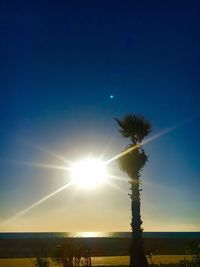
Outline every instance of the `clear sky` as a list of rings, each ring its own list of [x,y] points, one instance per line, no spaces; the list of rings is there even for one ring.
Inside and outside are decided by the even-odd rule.
[[[144,146],[150,160],[143,171],[142,212],[144,231],[200,231],[200,193],[199,135],[200,73],[200,1],[137,1],[133,0],[53,1],[11,1],[7,0],[0,3],[0,113],[1,120],[0,137],[0,231],[130,231],[130,200],[128,194],[128,183],[118,180],[112,180],[114,187],[103,185],[93,190],[81,190],[71,186],[20,217],[5,224],[2,223],[69,182],[68,171],[36,167],[23,164],[29,162],[52,165],[66,166],[64,162],[52,153],[55,153],[73,161],[93,155],[107,160],[121,151],[129,142],[120,136],[114,117],[120,118],[126,114],[131,112],[143,115],[152,122],[153,128],[151,135],[189,119],[189,121],[165,135]],[[126,177],[119,169],[117,163],[114,162],[108,166],[109,172],[119,176]]]

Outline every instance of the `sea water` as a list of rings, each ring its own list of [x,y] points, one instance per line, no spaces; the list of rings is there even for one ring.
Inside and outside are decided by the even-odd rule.
[[[32,239],[37,238],[35,239],[42,238],[98,238],[102,237],[107,238],[130,238],[131,236],[131,232],[22,232],[24,233],[18,232],[11,232],[7,233],[0,233],[0,239]],[[171,239],[176,238],[184,238],[186,239],[191,238],[197,239],[195,238],[200,238],[200,232],[143,232],[143,237],[146,238],[167,238]]]

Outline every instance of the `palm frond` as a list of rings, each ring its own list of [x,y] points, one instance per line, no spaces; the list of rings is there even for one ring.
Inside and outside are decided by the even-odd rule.
[[[146,136],[151,132],[151,123],[142,116],[133,114],[128,114],[120,120],[116,118],[115,119],[120,127],[120,132],[122,135],[122,136],[130,138],[131,140],[134,144],[139,142],[140,143],[144,138]]]

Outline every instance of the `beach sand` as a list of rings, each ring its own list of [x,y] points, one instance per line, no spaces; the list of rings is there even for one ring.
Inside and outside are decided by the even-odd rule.
[[[127,256],[117,256],[111,257],[107,256],[109,257],[96,257],[92,258],[92,266],[107,266],[116,265],[114,266],[124,265],[124,266],[129,264],[129,257]],[[34,258],[20,258],[18,259],[0,259],[0,267],[34,267]],[[185,258],[185,255],[156,255],[152,257],[152,259],[154,264],[161,264],[159,263],[166,264],[174,264]],[[59,267],[54,262],[50,261],[51,262],[50,267]]]

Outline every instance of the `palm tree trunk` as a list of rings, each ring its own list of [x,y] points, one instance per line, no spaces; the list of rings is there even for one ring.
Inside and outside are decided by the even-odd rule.
[[[130,267],[148,267],[148,264],[144,249],[142,237],[142,229],[141,227],[142,223],[140,211],[140,192],[139,179],[137,178],[135,179],[131,179],[131,195],[130,193],[131,199],[131,206],[132,216],[131,220],[132,236],[131,240],[130,257]]]

